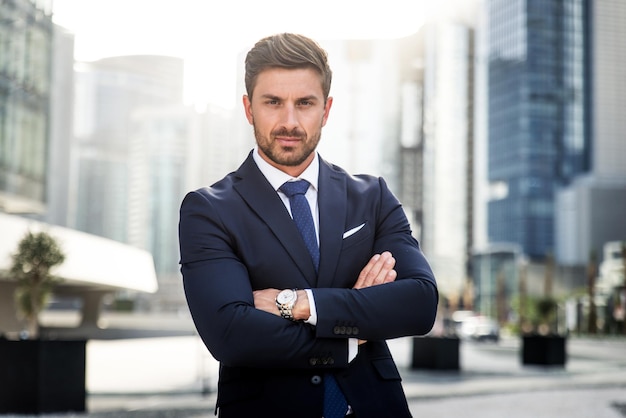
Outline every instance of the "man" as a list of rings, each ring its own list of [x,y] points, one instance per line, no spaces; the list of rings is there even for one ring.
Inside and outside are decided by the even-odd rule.
[[[246,55],[246,95],[243,99],[246,117],[253,127],[257,145],[238,170],[211,186],[187,194],[181,206],[179,225],[182,275],[188,304],[199,335],[220,365],[217,405],[219,417],[332,417],[330,397],[338,397],[338,416],[399,418],[410,416],[400,377],[385,340],[398,337],[425,334],[433,325],[438,297],[434,276],[414,237],[401,206],[380,177],[350,175],[320,158],[315,150],[332,106],[330,92],[331,74],[325,51],[309,38],[293,34],[282,34],[262,39]],[[290,197],[296,178],[305,188]]]

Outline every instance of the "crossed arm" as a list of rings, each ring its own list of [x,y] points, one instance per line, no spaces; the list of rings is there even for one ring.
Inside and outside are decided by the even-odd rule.
[[[365,240],[342,254],[336,275],[346,287],[353,276],[356,280],[351,288],[312,288],[317,312],[317,325],[290,323],[280,318],[275,302],[276,295],[294,281],[285,278],[300,274],[297,266],[286,258],[284,265],[277,266],[270,261],[283,254],[281,246],[259,246],[247,239],[233,240],[233,237],[265,237],[266,224],[252,220],[242,224],[239,217],[227,217],[220,214],[225,205],[216,206],[205,194],[191,193],[181,205],[181,270],[188,304],[199,334],[213,355],[227,365],[262,367],[274,366],[303,368],[312,367],[309,362],[311,355],[334,356],[336,368],[344,366],[347,335],[337,335],[334,331],[338,323],[352,324],[359,332],[351,337],[371,341],[425,333],[431,328],[435,313],[437,291],[432,272],[409,232],[408,225],[397,203],[383,211],[385,222],[379,226],[376,242]],[[306,293],[301,291],[295,310],[296,319],[308,319],[311,313]],[[375,254],[360,271],[356,265],[362,252],[373,249]],[[276,340],[290,343],[277,344]]]
[[[393,282],[398,275],[394,269],[395,261],[391,253],[386,251],[381,254],[374,255],[360,273],[353,289],[361,289],[386,283]],[[270,288],[253,291],[255,309],[256,308],[275,315],[281,316],[275,302],[276,297],[281,290]],[[298,295],[296,303],[292,311],[294,315],[294,320],[307,320],[310,316],[310,306],[307,294],[304,290],[297,290]]]

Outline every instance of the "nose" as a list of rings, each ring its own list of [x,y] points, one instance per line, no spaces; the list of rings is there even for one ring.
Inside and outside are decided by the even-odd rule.
[[[296,110],[295,106],[291,105],[285,105],[282,110],[281,117],[281,123],[287,130],[291,130],[299,126]]]

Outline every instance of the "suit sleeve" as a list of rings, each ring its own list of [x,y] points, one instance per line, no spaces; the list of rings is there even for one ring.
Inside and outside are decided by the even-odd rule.
[[[438,292],[433,272],[412,233],[402,206],[389,190],[383,179],[379,179],[379,193],[374,204],[378,207],[373,242],[373,254],[390,251],[396,260],[397,278],[394,282],[363,289],[351,289],[323,288],[313,289],[318,317],[316,335],[322,338],[343,338],[350,337],[371,341],[426,334],[430,331],[434,323],[438,301]]]
[[[180,211],[179,236],[182,274],[185,293],[190,311],[200,337],[216,359],[229,366],[306,368],[332,366],[323,360],[332,358],[336,367],[347,364],[347,341],[315,337],[315,328],[307,324],[292,322],[254,308],[253,294],[248,269],[236,254],[232,232],[224,225],[214,202],[206,192],[191,192],[184,198]]]

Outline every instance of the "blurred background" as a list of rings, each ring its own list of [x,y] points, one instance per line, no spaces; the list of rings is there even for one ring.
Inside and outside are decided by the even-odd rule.
[[[78,335],[101,340],[141,336],[194,335],[179,276],[177,226],[179,204],[187,191],[211,184],[239,166],[255,142],[242,111],[243,59],[248,49],[261,37],[288,30],[314,37],[328,52],[334,74],[331,92],[335,102],[319,148],[322,157],[352,172],[383,175],[404,206],[417,237],[436,274],[442,295],[441,310],[433,335],[460,334],[486,339],[529,332],[609,336],[626,335],[625,310],[626,218],[626,84],[623,70],[626,65],[626,4],[621,0],[569,0],[323,1],[295,6],[286,1],[234,1],[2,0],[0,8],[0,333],[12,339],[24,329],[24,320],[16,315],[12,282],[7,273],[18,242],[28,230],[46,230],[56,237],[68,257],[54,272],[61,280],[40,320],[47,335]],[[554,303],[555,312],[541,329],[541,301]]]

